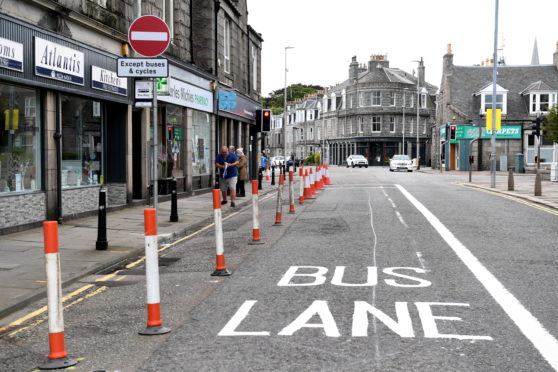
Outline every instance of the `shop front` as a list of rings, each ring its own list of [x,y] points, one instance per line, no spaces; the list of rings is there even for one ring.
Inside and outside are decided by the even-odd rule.
[[[116,56],[43,30],[4,15],[0,15],[0,107],[1,120],[0,137],[0,232],[17,231],[27,225],[35,225],[46,219],[61,219],[97,210],[99,189],[103,184],[108,188],[109,204],[125,204],[127,200],[126,173],[126,139],[129,98],[129,81],[115,76]]]
[[[196,75],[177,66],[171,65],[169,78],[163,81],[167,86],[165,91],[158,92],[158,133],[160,138],[158,160],[159,169],[158,174],[159,192],[164,195],[170,193],[170,184],[174,178],[177,182],[178,192],[192,192],[196,190],[211,188],[212,184],[212,166],[211,148],[213,113],[213,94],[211,90],[211,80]]]

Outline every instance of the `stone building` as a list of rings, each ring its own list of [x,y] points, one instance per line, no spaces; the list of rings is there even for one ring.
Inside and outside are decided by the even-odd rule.
[[[262,37],[248,25],[246,1],[156,0],[86,0],[82,1],[60,0],[4,0],[0,6],[0,107],[2,114],[0,140],[0,234],[38,225],[45,219],[60,221],[97,212],[99,189],[103,186],[107,188],[109,206],[125,205],[136,199],[147,199],[149,186],[155,177],[159,180],[159,193],[167,194],[172,176],[178,180],[179,194],[188,195],[213,186],[216,124],[221,138],[218,142],[247,147],[248,129],[254,122],[253,117],[259,101]],[[169,79],[159,81],[161,87],[168,86],[168,95],[158,94],[157,129],[151,122],[151,109],[134,106],[135,79],[118,77],[116,73],[117,57],[140,57],[128,45],[128,29],[133,20],[146,14],[158,16],[168,24],[171,36],[170,46],[163,57],[169,59]],[[154,130],[158,133],[158,175],[153,172],[152,141]],[[227,93],[226,107],[219,109],[217,93]]]
[[[342,165],[350,154],[361,154],[368,158],[370,165],[386,165],[393,155],[404,153],[414,158],[417,153],[417,137],[419,141],[421,164],[428,164],[430,160],[430,141],[436,106],[435,100],[437,88],[425,81],[425,67],[422,59],[419,63],[417,76],[397,68],[390,68],[386,55],[373,55],[367,65],[359,64],[356,57],[352,57],[347,80],[335,86],[297,102],[289,102],[287,132],[293,132],[293,143],[287,137],[287,147],[300,159],[311,153],[320,153],[323,160],[331,164]]]
[[[490,134],[484,129],[486,108],[491,106],[493,92],[492,83],[493,62],[488,60],[476,66],[462,66],[454,65],[451,44],[443,58],[443,74],[438,98],[437,117],[431,149],[433,156],[432,166],[440,168],[441,153],[447,170],[469,170],[469,155],[473,155],[472,170],[490,170]],[[558,88],[558,44],[553,56],[554,63],[550,65],[541,65],[538,61],[538,54],[534,48],[532,65],[509,66],[501,59],[498,64],[496,107],[502,109],[502,129],[496,133],[496,158],[498,170],[505,170],[516,165],[516,159],[523,160],[523,166],[535,168],[535,140],[531,128],[532,122],[538,114],[544,115],[553,106],[557,104]],[[541,161],[544,166],[556,159],[555,146],[543,139],[541,146]],[[440,139],[445,140],[446,125],[456,125],[456,138],[447,142],[442,148]]]

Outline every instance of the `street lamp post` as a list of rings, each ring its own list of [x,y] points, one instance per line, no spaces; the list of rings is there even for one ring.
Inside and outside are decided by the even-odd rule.
[[[294,47],[287,46],[286,48],[285,46],[285,68],[284,75],[285,73],[284,92],[284,121],[282,130],[283,136],[283,152],[284,160],[286,163],[287,149],[287,139],[286,135],[287,117],[287,71],[288,73],[287,64],[287,50],[289,49],[293,49]]]
[[[495,0],[495,21],[494,38],[493,71],[493,84],[492,105],[493,113],[492,117],[493,123],[492,122],[491,141],[491,188],[496,188],[496,120],[497,98],[496,92],[497,78],[497,51],[498,43],[497,39],[498,35],[498,22],[499,0]]]
[[[421,169],[420,168],[420,153],[419,130],[419,126],[420,126],[419,122],[420,96],[420,71],[423,62],[421,56],[421,59],[412,61],[418,63],[417,73],[416,98],[416,119],[417,123],[416,144],[416,152],[417,166],[417,170]]]

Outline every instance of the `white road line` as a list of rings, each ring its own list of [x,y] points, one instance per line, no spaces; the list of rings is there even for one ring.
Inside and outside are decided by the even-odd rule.
[[[399,211],[395,211],[396,214],[398,218],[405,228],[409,228],[409,227],[404,220]]]
[[[369,193],[368,203],[370,212],[370,223],[374,238],[373,251],[373,266],[377,267],[376,255],[377,241],[377,236],[374,225],[373,212],[371,201],[371,193]],[[375,349],[376,353],[375,355],[376,365],[379,370],[380,364],[380,357],[379,342],[379,338],[377,330],[377,321],[376,317],[373,317],[373,326],[375,338]],[[372,306],[375,307],[376,299],[376,286],[373,286],[372,291]]]
[[[489,293],[507,314],[525,336],[534,346],[551,366],[553,368],[558,371],[558,341],[544,327],[503,285],[451,232],[451,231],[444,226],[437,217],[433,214],[404,188],[400,185],[395,185],[401,192],[424,216]]]
[[[422,269],[426,270],[425,264],[422,256],[422,253],[417,251],[416,254],[420,264],[422,268]]]
[[[391,204],[393,209],[394,209],[396,214],[398,218],[405,228],[407,228],[409,227],[404,220],[399,211],[395,210],[397,209],[396,205],[386,192],[383,186],[381,188],[383,193]]]

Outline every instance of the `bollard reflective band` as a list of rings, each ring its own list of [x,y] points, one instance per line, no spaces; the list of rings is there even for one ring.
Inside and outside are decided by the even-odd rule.
[[[252,194],[253,194],[257,195],[258,193],[258,181],[256,180],[252,180]]]
[[[294,180],[294,175],[292,170],[290,170],[289,173],[289,182],[293,182]]]
[[[212,191],[213,195],[213,209],[219,209],[221,208],[220,195],[220,190],[216,189],[215,189]]]
[[[59,253],[58,230],[58,223],[55,221],[43,221],[44,239],[44,253]]]
[[[152,208],[147,208],[145,209],[144,210],[144,220],[145,228],[144,226],[146,236],[156,236],[157,234],[156,213],[156,209]]]
[[[284,185],[284,181],[285,179],[284,174],[281,174],[279,178],[279,183],[280,185]]]

